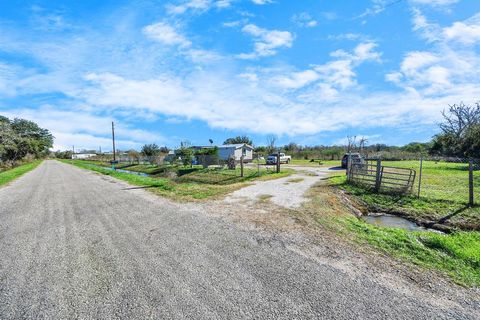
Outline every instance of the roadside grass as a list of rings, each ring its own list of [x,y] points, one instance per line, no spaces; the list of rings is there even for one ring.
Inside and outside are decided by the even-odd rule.
[[[175,200],[184,201],[190,201],[219,198],[242,187],[255,180],[264,180],[280,178],[291,174],[294,170],[286,169],[278,174],[271,171],[261,170],[259,177],[257,170],[249,169],[245,168],[244,177],[240,177],[240,169],[234,170],[222,170],[184,167],[176,169],[184,173],[176,178],[171,178],[155,176],[140,176],[133,174],[114,171],[108,168],[99,166],[99,162],[79,160],[62,160],[62,162],[74,165],[78,167],[94,171],[102,174],[109,175],[132,184],[149,190],[155,193]],[[131,167],[122,167],[129,171]]]
[[[43,160],[38,160],[22,165],[21,165],[12,169],[0,172],[0,186],[1,186],[19,177],[27,172],[32,170],[38,166],[42,161]]]
[[[414,194],[399,196],[384,194],[378,194],[366,189],[346,183],[346,176],[344,171],[330,178],[330,184],[344,190],[348,193],[362,200],[367,206],[370,211],[389,212],[399,214],[419,223],[439,223],[465,230],[480,230],[480,205],[468,208],[468,172],[465,164],[425,161],[423,165],[422,187],[420,199]],[[383,165],[410,168],[419,171],[419,161],[383,161]],[[475,171],[474,175],[477,203],[480,203],[480,171]],[[415,194],[419,184],[414,187]]]
[[[386,254],[394,258],[426,269],[435,270],[449,277],[458,284],[470,287],[480,287],[480,232],[474,231],[461,231],[448,234],[426,231],[411,231],[395,228],[380,227],[369,224],[348,213],[348,209],[340,197],[331,186],[323,185],[318,185],[310,190],[309,195],[310,201],[303,206],[301,213],[309,222],[328,229],[336,233],[344,239],[358,245],[362,248],[369,248]]]

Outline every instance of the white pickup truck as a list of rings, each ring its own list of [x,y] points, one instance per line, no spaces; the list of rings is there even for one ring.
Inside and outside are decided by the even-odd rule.
[[[287,164],[291,162],[291,156],[285,155],[285,153],[280,153],[280,164],[284,163]],[[268,164],[276,164],[277,162],[277,155],[279,155],[275,153],[268,156],[266,162]]]

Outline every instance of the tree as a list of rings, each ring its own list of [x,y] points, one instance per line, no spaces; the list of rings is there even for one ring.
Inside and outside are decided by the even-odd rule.
[[[28,156],[38,158],[46,156],[49,154],[49,150],[53,145],[53,140],[54,138],[48,130],[40,127],[34,122],[22,119],[15,119],[11,121],[7,118],[3,116],[0,116],[0,161],[3,162],[9,161],[13,163]]]
[[[183,146],[177,151],[177,155],[181,158],[182,163],[184,166],[191,165],[192,163],[193,158],[194,154],[193,150],[189,147],[183,147]]]
[[[157,155],[160,151],[160,148],[154,143],[152,144],[146,144],[141,148],[141,152],[144,156],[149,157],[153,157]]]
[[[402,151],[410,153],[419,154],[426,154],[431,147],[430,143],[411,142],[411,143],[408,144],[402,147],[401,148]]]
[[[268,135],[266,139],[267,144],[266,149],[266,150],[269,154],[274,152],[275,150],[276,140],[276,136],[274,135]]]
[[[128,156],[132,162],[135,161],[138,163],[140,163],[140,156],[141,156],[139,152],[135,150],[132,149],[128,151]]]
[[[442,112],[443,118],[443,122],[439,125],[443,133],[435,135],[432,142],[432,147],[430,151],[433,154],[437,154],[445,156],[455,156],[459,157],[472,156],[476,156],[480,153],[477,142],[480,123],[480,103],[476,102],[475,106],[468,106],[463,103],[451,105],[448,110]]]
[[[164,146],[162,147],[160,147],[160,153],[168,154],[170,150],[169,149],[168,147]]]
[[[447,111],[442,111],[442,115],[445,121],[439,125],[444,134],[452,134],[459,138],[463,135],[466,130],[471,126],[480,124],[480,102],[477,102],[475,106],[467,106],[462,102],[458,105],[450,105]]]
[[[229,138],[223,142],[225,143],[223,144],[244,144],[253,145],[253,142],[248,136],[244,135],[242,136],[238,136],[233,138]]]
[[[475,124],[477,125],[472,125],[467,128],[464,133],[464,136],[461,143],[462,143],[461,148],[465,156],[470,157],[480,158],[480,124]]]

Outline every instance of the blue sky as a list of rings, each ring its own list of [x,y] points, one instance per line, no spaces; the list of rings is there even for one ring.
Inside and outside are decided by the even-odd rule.
[[[480,1],[476,0],[305,0],[299,1],[287,0],[57,1],[12,1],[0,1],[0,115],[31,119],[52,131],[56,138],[55,149],[94,148],[110,149],[110,121],[116,121],[118,144],[121,149],[136,148],[147,142],[174,147],[187,140],[196,145],[208,144],[210,138],[219,144],[228,137],[244,134],[251,136],[256,145],[266,144],[266,136],[276,135],[280,144],[291,142],[310,145],[343,143],[348,135],[366,136],[370,143],[404,144],[413,141],[427,141],[436,133],[441,111],[450,104],[462,102],[472,104],[480,99]]]

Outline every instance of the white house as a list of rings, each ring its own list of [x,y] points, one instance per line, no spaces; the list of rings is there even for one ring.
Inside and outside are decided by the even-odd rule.
[[[253,147],[249,145],[245,144],[227,144],[218,147],[218,155],[221,160],[227,160],[231,157],[234,156],[236,161],[240,161],[241,159],[242,153],[244,157],[244,162],[251,162],[253,159]]]
[[[86,159],[91,158],[97,156],[97,154],[80,153],[78,154],[74,154],[72,155],[72,159]]]

